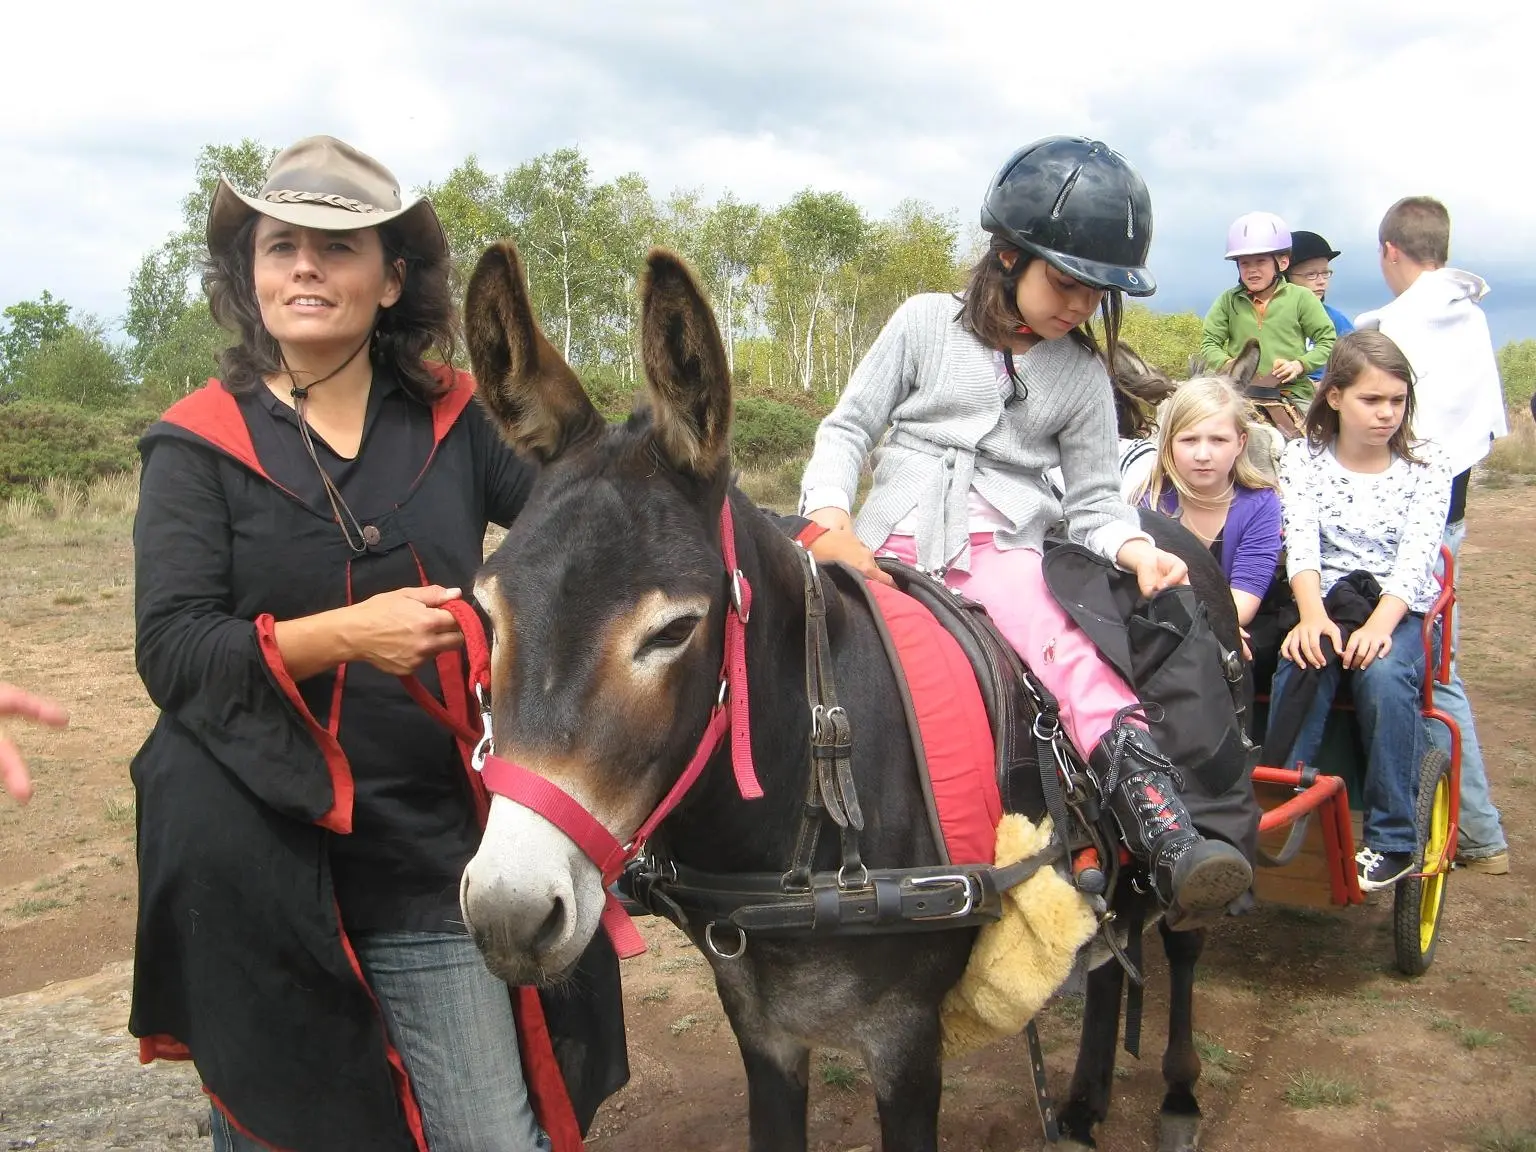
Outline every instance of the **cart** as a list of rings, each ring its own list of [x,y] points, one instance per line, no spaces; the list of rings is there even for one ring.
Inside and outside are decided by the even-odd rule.
[[[1358,806],[1364,761],[1351,707],[1342,690],[1330,718],[1316,763],[1290,767],[1258,766],[1251,773],[1255,792],[1264,813],[1260,823],[1259,862],[1254,891],[1259,900],[1305,907],[1350,906],[1364,903],[1354,864],[1361,819],[1351,813],[1351,798]],[[1448,550],[1442,547],[1441,591],[1424,622],[1425,668],[1424,715],[1428,721],[1445,725],[1449,733],[1450,754],[1431,746],[1420,765],[1415,820],[1422,849],[1421,869],[1402,878],[1394,887],[1393,927],[1396,966],[1406,975],[1421,976],[1431,965],[1438,941],[1448,878],[1455,856],[1459,815],[1461,734],[1453,718],[1433,706],[1434,684],[1450,682],[1454,603],[1454,560]],[[1267,698],[1258,699],[1260,719],[1265,717]],[[1444,642],[1435,644],[1436,622]]]

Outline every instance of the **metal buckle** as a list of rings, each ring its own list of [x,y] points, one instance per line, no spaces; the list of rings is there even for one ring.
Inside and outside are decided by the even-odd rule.
[[[828,708],[821,704],[812,706],[811,713],[811,737],[813,741],[819,741],[831,722],[840,718],[846,720],[847,714],[844,708],[839,705]]]
[[[738,959],[745,953],[747,945],[747,938],[744,931],[740,927],[729,926],[738,933],[738,943],[735,951],[728,953],[722,952],[714,939],[715,922],[710,922],[705,926],[704,939],[707,950],[719,959],[727,961]]]
[[[848,866],[840,866],[836,878],[837,886],[841,890],[863,889],[869,887],[869,871],[866,865],[860,863],[861,878],[859,884],[849,884],[844,877]]]
[[[482,772],[486,757],[494,751],[494,743],[491,706],[483,686],[477,683],[474,687],[475,695],[480,707],[482,726],[482,734],[472,753],[471,766],[477,772]]]
[[[961,918],[970,914],[976,905],[976,898],[972,877],[967,874],[957,873],[930,877],[922,877],[911,880],[912,887],[919,888],[954,883],[959,883],[964,886],[966,895],[965,903],[959,910],[924,916],[907,917],[914,920],[927,921],[954,918]]]
[[[730,590],[733,609],[743,623],[748,622],[750,615],[750,609],[744,607],[744,596],[743,589],[745,578],[743,573],[739,568],[733,570],[731,574],[731,586]]]

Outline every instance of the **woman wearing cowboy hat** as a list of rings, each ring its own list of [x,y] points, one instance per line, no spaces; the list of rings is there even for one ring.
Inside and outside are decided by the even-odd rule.
[[[133,765],[139,816],[140,903],[132,1026],[145,1057],[192,1058],[212,1099],[215,1148],[491,1150],[573,1149],[598,1102],[626,1078],[616,962],[603,936],[547,1022],[537,995],[498,983],[459,924],[458,880],[478,841],[477,792],[455,739],[409,698],[398,676],[412,673],[443,700],[464,699],[462,636],[445,603],[461,596],[480,564],[487,521],[507,524],[520,510],[532,469],[505,447],[472,398],[468,376],[422,358],[431,350],[450,363],[456,334],[446,238],[428,201],[402,202],[395,178],[377,162],[332,137],[312,137],[281,152],[254,198],[220,182],[208,221],[205,283],[214,317],[237,334],[218,379],[177,404],[144,436],[141,498],[135,529],[138,670],[161,715]],[[582,1080],[562,1076],[545,1027],[582,1034]]]

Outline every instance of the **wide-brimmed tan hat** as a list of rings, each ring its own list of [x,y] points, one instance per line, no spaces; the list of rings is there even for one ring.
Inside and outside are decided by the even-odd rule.
[[[222,175],[215,192],[207,224],[207,242],[210,253],[223,252],[252,213],[259,213],[296,226],[331,231],[359,230],[395,221],[412,254],[428,257],[448,255],[447,240],[431,203],[424,198],[404,203],[396,177],[379,162],[333,136],[313,136],[295,143],[276,156],[258,196],[240,194]]]

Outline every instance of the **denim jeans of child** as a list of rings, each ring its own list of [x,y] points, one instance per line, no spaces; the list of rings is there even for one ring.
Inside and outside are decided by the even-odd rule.
[[[1390,652],[1364,669],[1350,671],[1356,719],[1367,758],[1363,790],[1364,843],[1380,853],[1417,853],[1415,807],[1419,770],[1430,741],[1422,711],[1422,687],[1425,670],[1422,617],[1408,613],[1393,632]],[[1298,735],[1288,762],[1313,763],[1321,746],[1325,725],[1344,670],[1336,663],[1312,673],[1321,677],[1315,698]],[[1278,715],[1283,699],[1303,670],[1289,660],[1281,659],[1273,682],[1270,715]]]

